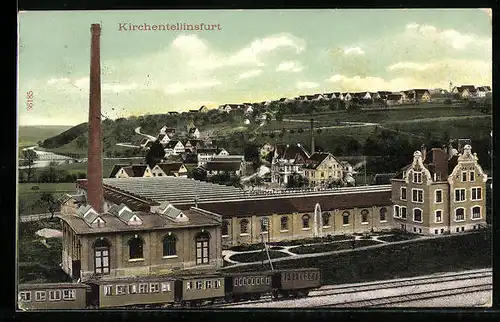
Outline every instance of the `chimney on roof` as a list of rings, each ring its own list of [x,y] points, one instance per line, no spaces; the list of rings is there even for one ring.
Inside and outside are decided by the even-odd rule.
[[[312,117],[310,121],[311,140],[311,155],[315,153],[315,144],[314,127],[314,120]]]
[[[89,204],[99,213],[103,213],[103,202],[102,165],[101,132],[101,93],[100,70],[100,38],[101,28],[100,24],[91,24],[91,50],[90,73],[89,104],[89,112],[88,135],[89,133],[87,176],[87,199]]]

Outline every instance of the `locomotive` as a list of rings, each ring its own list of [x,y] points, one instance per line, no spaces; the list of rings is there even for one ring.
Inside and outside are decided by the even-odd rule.
[[[271,295],[273,299],[308,296],[309,291],[321,287],[322,282],[320,270],[315,268],[302,268],[296,269],[232,273],[222,273],[174,276],[148,276],[90,280],[83,283],[20,284],[18,288],[18,309],[34,310],[55,309],[93,309],[143,307],[196,307],[208,304],[227,303],[251,300],[257,300],[264,295]]]

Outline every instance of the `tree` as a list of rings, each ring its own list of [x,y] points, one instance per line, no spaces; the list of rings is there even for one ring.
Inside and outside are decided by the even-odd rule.
[[[201,181],[206,181],[207,177],[207,173],[206,170],[200,167],[196,167],[198,168],[193,169],[191,173],[193,179]]]
[[[24,157],[26,161],[28,167],[26,172],[27,174],[26,182],[30,182],[32,178],[33,172],[34,172],[32,166],[34,164],[34,160],[38,159],[36,152],[30,149],[28,149],[23,151]]]
[[[309,186],[309,182],[307,178],[297,173],[293,173],[289,178],[288,182],[286,186],[288,188],[298,188],[305,187]]]
[[[244,150],[244,157],[246,161],[251,162],[252,162],[254,169],[258,168],[261,164],[259,147],[257,145],[251,144],[253,145],[248,145]]]
[[[156,164],[161,162],[165,155],[165,152],[163,147],[161,143],[157,140],[151,145],[151,146],[149,150],[146,154],[145,159],[146,162],[151,168],[155,166]]]
[[[42,193],[38,202],[41,207],[45,209],[51,213],[51,218],[52,220],[54,216],[56,211],[59,207],[59,203],[57,199],[52,194],[45,192],[43,193]]]
[[[278,111],[277,110],[274,116],[277,122],[280,123],[283,121],[283,112],[281,110],[280,108]]]

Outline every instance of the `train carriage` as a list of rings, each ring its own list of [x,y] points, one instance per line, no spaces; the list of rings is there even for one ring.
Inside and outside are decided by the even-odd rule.
[[[273,292],[273,297],[278,299],[279,295],[284,297],[295,296],[307,296],[310,290],[321,287],[322,283],[320,270],[316,268],[301,268],[299,269],[294,269],[278,271],[274,274],[272,282]]]
[[[169,277],[160,277],[146,276],[144,277],[122,278],[118,279],[89,281],[88,283],[91,287],[92,291],[89,295],[88,303],[89,307],[108,308],[135,306],[162,306],[174,303],[174,279]]]
[[[199,306],[205,301],[209,301],[212,303],[218,300],[223,300],[225,297],[225,281],[223,275],[214,274],[212,275],[198,275],[177,277],[175,283],[175,301],[182,306]]]
[[[82,309],[86,308],[86,304],[87,292],[90,292],[90,288],[87,285],[78,283],[49,283],[45,284],[20,284],[18,287],[18,308],[21,310],[36,310],[57,309],[61,309],[65,310],[70,309]]]
[[[226,276],[226,293],[227,299],[235,301],[254,299],[259,299],[264,294],[273,292],[271,283],[272,279],[272,272],[243,272],[241,273],[233,273]]]

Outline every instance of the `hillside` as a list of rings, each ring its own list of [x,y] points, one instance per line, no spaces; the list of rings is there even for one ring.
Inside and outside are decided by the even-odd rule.
[[[44,140],[40,146],[47,149],[52,149],[71,142],[83,134],[87,131],[87,123],[82,123],[69,129],[57,135]]]
[[[18,141],[19,147],[24,147],[36,145],[38,141],[42,141],[46,139],[57,135],[62,132],[73,127],[69,125],[61,126],[48,126],[40,125],[38,126],[19,126],[19,137]]]

